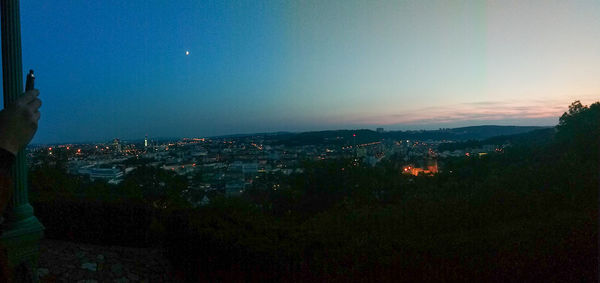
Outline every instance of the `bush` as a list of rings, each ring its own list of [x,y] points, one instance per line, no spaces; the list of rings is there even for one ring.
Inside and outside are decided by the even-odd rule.
[[[75,241],[106,245],[118,245],[140,247],[145,247],[153,245],[159,245],[162,237],[160,229],[160,219],[156,210],[144,203],[135,201],[93,201],[81,199],[53,199],[49,200],[37,200],[32,203],[36,215],[45,228],[45,236],[52,239]]]
[[[167,255],[174,265],[182,269],[190,281],[202,280],[211,281],[228,281],[232,280],[255,281],[274,280],[284,273],[290,271],[294,255],[299,251],[294,249],[293,230],[282,222],[265,215],[248,203],[240,199],[223,199],[205,208],[176,210],[171,213],[167,222],[167,233],[165,241]]]

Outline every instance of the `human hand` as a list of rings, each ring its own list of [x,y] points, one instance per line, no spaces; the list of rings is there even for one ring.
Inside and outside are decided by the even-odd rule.
[[[0,111],[0,147],[9,151],[16,155],[18,151],[29,143],[32,139],[37,130],[40,117],[39,109],[42,103],[38,97],[39,93],[39,90],[35,89],[26,92],[26,93],[18,98],[15,103]]]

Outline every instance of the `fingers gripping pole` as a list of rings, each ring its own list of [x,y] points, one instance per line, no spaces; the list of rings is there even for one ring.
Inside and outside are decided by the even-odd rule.
[[[13,195],[10,206],[4,214],[5,220],[2,225],[3,231],[0,237],[0,242],[6,249],[9,261],[14,270],[14,280],[23,281],[37,281],[36,265],[39,252],[39,241],[42,236],[43,227],[33,214],[33,209],[28,200],[27,167],[25,155],[25,150],[20,150],[17,155],[15,164],[11,171]],[[15,102],[23,91],[23,80],[21,47],[20,10],[19,0],[0,0],[2,63],[4,102],[5,107]]]

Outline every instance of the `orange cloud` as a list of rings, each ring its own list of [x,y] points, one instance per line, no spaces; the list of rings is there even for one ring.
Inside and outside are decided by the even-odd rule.
[[[568,106],[572,101],[567,102],[563,100],[531,100],[529,101],[485,101],[457,104],[448,106],[430,107],[406,111],[402,111],[396,114],[392,113],[387,113],[368,115],[361,117],[353,117],[354,123],[377,125],[408,124],[435,124],[468,121],[495,121],[521,119],[558,118],[567,110]]]

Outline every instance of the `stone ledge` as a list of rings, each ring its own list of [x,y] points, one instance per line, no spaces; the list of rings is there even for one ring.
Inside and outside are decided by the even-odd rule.
[[[40,255],[38,269],[38,274],[41,282],[172,282],[171,277],[172,271],[167,260],[163,256],[163,251],[158,248],[136,248],[112,246],[104,246],[44,239],[40,243]]]

